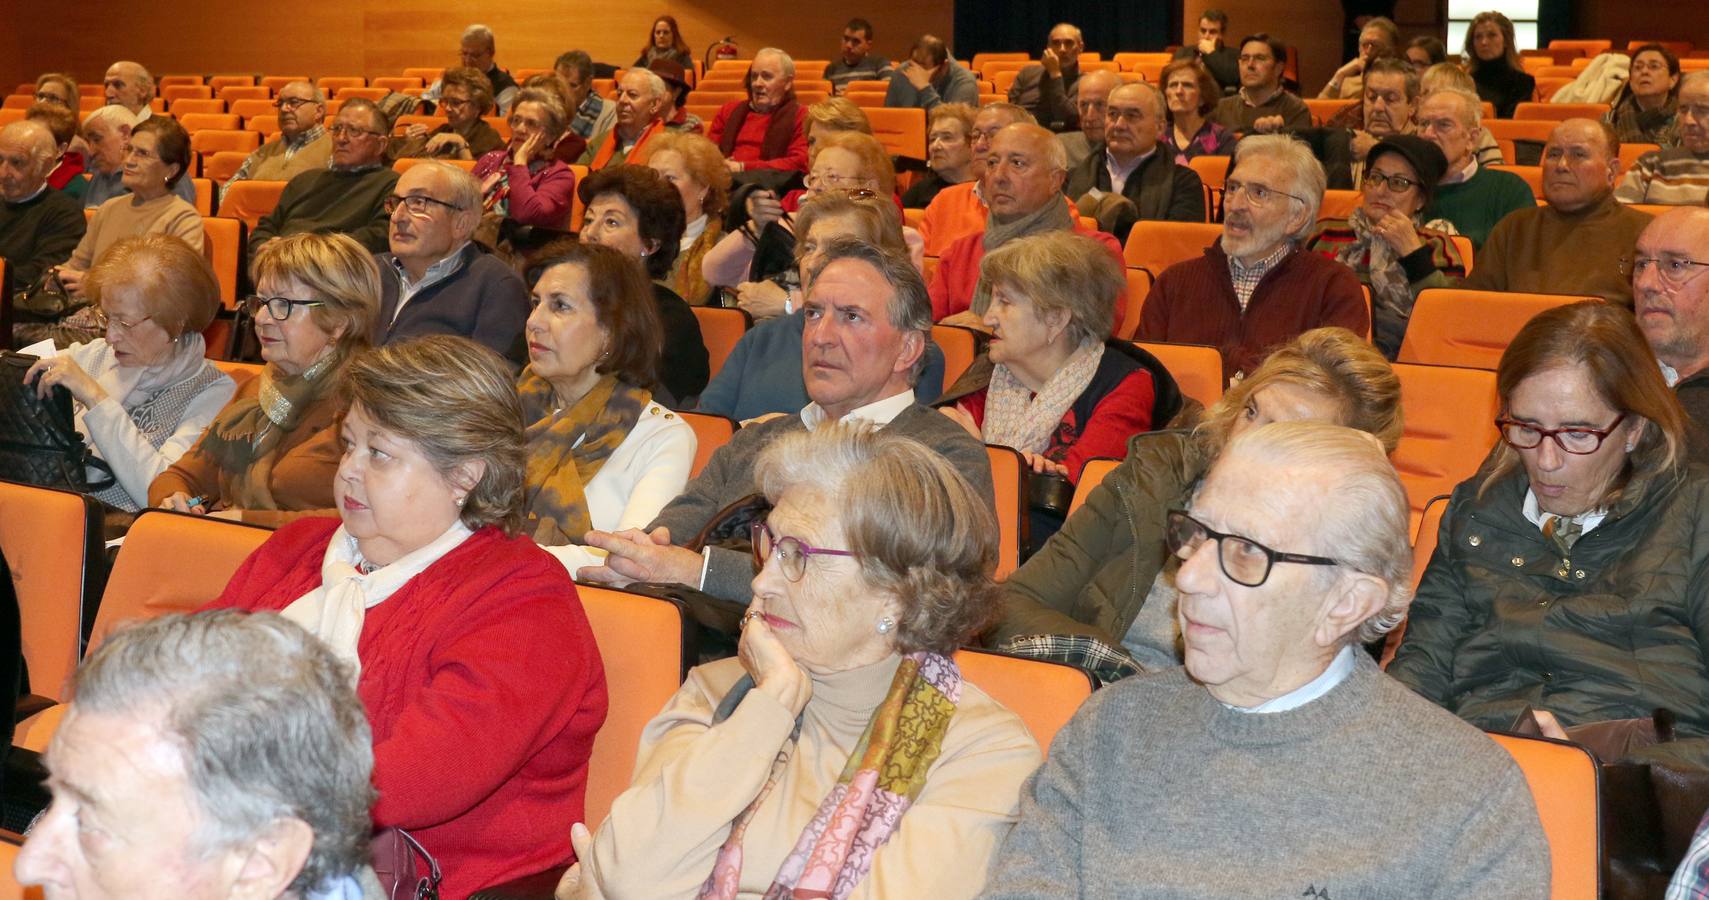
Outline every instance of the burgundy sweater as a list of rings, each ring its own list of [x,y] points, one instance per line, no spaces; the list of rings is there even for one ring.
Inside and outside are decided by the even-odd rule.
[[[1323,326],[1342,326],[1364,337],[1369,335],[1370,315],[1357,274],[1344,265],[1308,252],[1294,252],[1265,274],[1242,311],[1235,294],[1228,263],[1219,239],[1199,258],[1175,264],[1158,276],[1143,306],[1136,339],[1140,341],[1203,344],[1217,347],[1222,355],[1225,380],[1241,372],[1250,374],[1272,349],[1306,331]]]
[[[598,649],[566,569],[532,542],[487,526],[432,565],[366,614],[358,645],[362,668],[357,689],[372,724],[378,799],[373,812],[377,826],[399,826],[418,838],[443,867],[443,897],[464,898],[482,888],[573,861],[569,827],[582,819],[592,739],[607,715],[607,690]],[[321,562],[339,519],[315,516],[288,523],[246,560],[211,608],[228,607],[278,612],[321,583]]]

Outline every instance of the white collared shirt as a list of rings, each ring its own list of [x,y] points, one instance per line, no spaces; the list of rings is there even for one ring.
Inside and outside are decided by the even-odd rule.
[[[844,417],[844,421],[862,421],[871,423],[881,427],[888,424],[898,415],[915,402],[915,395],[912,388],[908,388],[897,394],[868,404],[851,411]],[[811,431],[827,420],[826,412],[814,401],[801,411],[800,417],[805,427]]]
[[[1465,168],[1458,173],[1454,173],[1443,180],[1442,184],[1453,184],[1462,183],[1470,180],[1478,172],[1478,165],[1475,155]]]
[[[1283,712],[1302,707],[1320,698],[1336,687],[1352,673],[1356,664],[1356,647],[1351,643],[1342,648],[1323,673],[1299,688],[1250,708],[1230,706],[1229,708],[1239,712],[1257,714],[1267,714]]]
[[[1534,492],[1528,488],[1523,503],[1522,512],[1526,518],[1541,530],[1548,520],[1554,518],[1565,518],[1541,510]],[[1579,536],[1587,535],[1604,520],[1607,514],[1607,509],[1598,509],[1573,517],[1583,526]]]
[[[1107,148],[1105,154],[1105,166],[1110,178],[1112,192],[1119,194],[1124,192],[1125,184],[1129,177],[1148,159],[1158,151],[1155,144],[1152,150],[1134,159],[1131,164],[1123,166],[1118,163],[1111,152]]]
[[[1680,379],[1680,374],[1677,370],[1664,362],[1658,360],[1658,364],[1665,382],[1669,388],[1676,387]]]

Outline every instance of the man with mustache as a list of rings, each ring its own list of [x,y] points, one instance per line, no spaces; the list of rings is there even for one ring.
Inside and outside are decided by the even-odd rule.
[[[1323,169],[1304,144],[1282,134],[1246,137],[1235,149],[1233,170],[1226,183],[1224,233],[1200,258],[1174,264],[1159,275],[1143,307],[1136,340],[1213,345],[1221,351],[1225,380],[1254,370],[1269,349],[1315,327],[1342,326],[1360,335],[1369,333],[1369,314],[1358,277],[1343,264],[1300,249],[1299,241],[1314,228],[1326,181]]]
[[[1697,71],[1684,76],[1681,81],[1677,109],[1678,145],[1644,154],[1626,174],[1615,195],[1623,203],[1663,204],[1702,206],[1709,197],[1709,72]]]
[[[1667,211],[1653,220],[1638,237],[1631,266],[1634,301],[1638,323],[1662,368],[1664,378],[1673,386],[1692,423],[1688,432],[1690,456],[1696,460],[1709,460],[1709,375],[1709,277],[1704,277],[1704,270],[1709,267],[1709,210],[1699,206]]]

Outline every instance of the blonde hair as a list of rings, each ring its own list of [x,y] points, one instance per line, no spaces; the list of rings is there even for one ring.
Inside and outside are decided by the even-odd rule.
[[[838,96],[810,105],[807,109],[805,126],[809,137],[814,129],[821,126],[832,132],[857,132],[867,134],[872,134],[870,122],[862,109],[848,98]]]
[[[697,181],[706,186],[706,194],[701,207],[711,220],[720,218],[727,208],[732,180],[731,174],[717,145],[702,135],[693,133],[664,131],[653,137],[650,151],[651,157],[663,152],[675,152],[683,158],[685,166]]]
[[[1213,457],[1228,441],[1234,427],[1257,390],[1276,384],[1286,384],[1310,390],[1336,401],[1340,407],[1339,424],[1372,434],[1390,454],[1404,433],[1399,380],[1386,358],[1373,345],[1343,327],[1326,327],[1307,331],[1273,351],[1251,375],[1234,384],[1209,411],[1194,433]]]
[[[1068,335],[1073,347],[1106,341],[1113,330],[1116,301],[1127,283],[1122,265],[1103,244],[1089,237],[1066,231],[1053,231],[1012,240],[982,257],[979,278],[995,287],[1006,286],[1028,299],[1039,317],[1063,310],[1069,313]]]
[[[890,157],[880,141],[869,134],[858,132],[834,132],[821,137],[813,148],[809,168],[823,150],[831,148],[842,149],[852,154],[860,161],[863,177],[875,179],[879,184],[878,193],[882,196],[891,196],[895,190],[895,169]]]
[[[368,345],[378,312],[381,289],[379,269],[371,252],[347,235],[302,233],[268,241],[258,250],[252,265],[253,281],[258,284],[264,280],[292,280],[305,288],[323,305],[308,308],[312,322],[323,331],[335,337],[334,352],[346,357]]]
[[[203,331],[212,322],[220,307],[220,287],[211,266],[202,254],[177,237],[162,233],[149,233],[120,240],[103,254],[86,278],[86,292],[97,306],[109,290],[122,285],[139,289],[149,316],[175,339],[185,333]]]

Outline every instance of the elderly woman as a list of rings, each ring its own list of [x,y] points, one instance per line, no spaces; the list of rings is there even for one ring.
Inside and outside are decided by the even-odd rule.
[[[971,139],[975,109],[963,103],[940,103],[929,111],[927,134],[928,172],[902,194],[902,206],[907,209],[925,209],[944,188],[970,180],[973,176],[973,155]]]
[[[225,613],[165,616],[118,629],[93,650],[77,671],[74,697],[45,757],[53,803],[32,826],[14,869],[20,883],[45,887],[49,896],[348,898],[380,895],[369,862],[373,761],[369,726],[351,682],[351,671],[304,629],[277,616]]]
[[[1398,352],[1415,299],[1423,289],[1450,287],[1466,275],[1465,259],[1449,236],[1457,233],[1451,223],[1440,219],[1424,223],[1421,218],[1448,164],[1437,144],[1411,135],[1393,135],[1381,141],[1368,152],[1362,186],[1362,202],[1346,220],[1320,219],[1316,232],[1303,243],[1306,250],[1337,260],[1352,269],[1370,290],[1373,310],[1373,341],[1392,360]]]
[[[298,516],[330,513],[334,506],[332,482],[339,458],[336,425],[342,409],[339,393],[344,368],[355,351],[367,345],[377,313],[380,275],[372,254],[346,235],[299,234],[267,243],[252,263],[259,294],[247,300],[265,365],[260,375],[245,382],[191,450],[148,485],[149,505],[198,514],[211,512],[253,523],[275,526]]]
[[[1678,57],[1662,44],[1650,43],[1641,46],[1632,52],[1628,78],[1613,106],[1604,117],[1622,143],[1652,143],[1665,146],[1679,143],[1677,108],[1681,68]]]
[[[419,840],[444,871],[443,896],[461,898],[488,886],[572,860],[565,822],[580,818],[593,737],[606,715],[603,665],[567,571],[522,534],[526,453],[520,405],[509,368],[498,355],[464,338],[438,335],[410,339],[359,354],[345,377],[351,405],[338,430],[342,454],[332,486],[339,518],[302,519],[281,529],[243,564],[214,606],[276,612],[312,630],[358,673],[357,688],[373,727],[377,826],[402,828]]]
[[[667,405],[685,404],[705,389],[710,376],[709,360],[696,317],[683,298],[663,283],[678,253],[685,224],[683,203],[677,190],[658,172],[640,165],[618,165],[599,170],[582,182],[578,190],[587,209],[580,237],[585,242],[609,246],[642,263],[653,283],[653,295],[663,339],[659,378],[667,394]]]
[[[1175,162],[1185,166],[1191,158],[1206,155],[1226,155],[1232,152],[1235,136],[1227,128],[1207,118],[1221,98],[1221,89],[1207,68],[1195,58],[1169,62],[1160,75],[1168,113],[1169,125],[1163,132],[1162,143],[1175,154]]]
[[[1076,483],[1087,459],[1122,456],[1130,437],[1166,423],[1180,408],[1181,395],[1160,363],[1130,343],[1110,339],[1116,299],[1127,284],[1120,263],[1097,241],[1069,232],[1052,232],[1013,240],[983,257],[980,278],[992,285],[992,300],[982,320],[992,336],[986,350],[940,398],[940,410],[983,442],[1018,449],[1034,473],[1058,475]]]
[[[72,111],[77,110],[80,102],[80,93],[75,79],[66,74],[54,72],[43,74],[37,78],[34,101],[53,103]]]
[[[1048,760],[1024,793],[1022,815],[999,855],[985,898],[1319,896],[1332,885],[1335,897],[1491,897],[1538,900],[1549,897],[1550,851],[1526,778],[1510,755],[1485,735],[1392,682],[1359,647],[1393,630],[1406,611],[1411,564],[1406,494],[1380,443],[1369,434],[1322,422],[1274,422],[1233,438],[1193,493],[1164,515],[1164,544],[1176,563],[1185,667],[1136,677],[1097,692],[1056,736]]]
[[[678,192],[684,207],[686,224],[679,246],[679,252],[667,281],[672,290],[692,305],[705,305],[713,299],[713,291],[702,274],[703,259],[722,237],[724,213],[729,200],[731,175],[716,144],[698,134],[668,132],[655,137],[647,165],[662,175]]]
[[[700,399],[697,410],[743,421],[773,413],[797,413],[809,404],[802,366],[806,310],[798,306],[788,314],[760,322],[740,339]],[[900,214],[891,200],[875,196],[854,199],[842,192],[817,194],[804,203],[794,221],[801,239],[794,244],[802,296],[806,295],[812,271],[823,262],[820,249],[836,237],[851,237],[896,253],[904,252]],[[941,393],[944,372],[942,351],[934,344],[928,344],[921,373],[915,384],[915,396],[921,403],[933,402]]]
[[[1363,97],[1363,75],[1368,64],[1374,59],[1382,57],[1395,57],[1400,55],[1400,33],[1394,22],[1383,15],[1368,19],[1359,33],[1358,44],[1358,55],[1335,71],[1318,96],[1321,99],[1357,99]]]
[[[820,139],[836,133],[854,133],[873,134],[870,122],[862,108],[846,97],[832,97],[809,106],[803,125],[810,153]]]
[[[1409,687],[1482,728],[1509,728],[1527,707],[1552,713],[1565,726],[1649,716],[1660,707],[1672,711],[1680,738],[1709,738],[1709,637],[1701,623],[1709,586],[1700,576],[1709,539],[1702,511],[1709,503],[1709,478],[1685,465],[1685,417],[1629,311],[1599,302],[1583,302],[1543,312],[1526,324],[1503,354],[1497,374],[1501,441],[1481,471],[1455,489],[1442,521],[1436,550],[1421,579],[1405,637],[1388,672]],[[1708,741],[1689,741],[1699,762],[1709,761]]]
[[[1517,52],[1514,25],[1508,17],[1497,11],[1486,11],[1475,16],[1466,32],[1462,56],[1480,98],[1494,105],[1497,118],[1511,118],[1518,103],[1530,101],[1535,93],[1535,78],[1524,71]]]
[[[1308,419],[1339,424],[1374,434],[1391,452],[1402,433],[1399,382],[1388,363],[1370,344],[1343,328],[1310,330],[1271,353],[1253,373],[1234,384],[1194,430],[1150,432],[1133,440],[1121,465],[1112,471],[1045,546],[1005,581],[1002,619],[984,639],[989,646],[1007,645],[1041,657],[1034,635],[1085,635],[1129,652],[1144,669],[1162,669],[1180,665],[1174,573],[1164,538],[1167,511],[1186,502],[1216,456],[1233,437],[1264,422]]]
[[[508,146],[482,155],[472,171],[481,184],[485,214],[500,220],[509,219],[517,224],[567,231],[575,192],[576,177],[569,167],[553,158],[553,150],[566,125],[565,113],[557,95],[536,89],[525,89],[519,93],[509,120],[513,135]]]
[[[762,896],[974,897],[1014,818],[1019,787],[1040,761],[1039,749],[1017,717],[963,679],[951,655],[989,613],[997,532],[989,505],[942,457],[910,438],[858,425],[833,425],[779,438],[756,463],[756,479],[775,508],[753,530],[756,564],[752,605],[745,618],[738,656],[697,668],[644,733],[633,780],[590,841],[578,833],[583,862],[564,877],[559,897],[737,898]]]
[[[35,378],[38,392],[44,395],[53,387],[65,387],[77,403],[75,426],[112,470],[115,482],[94,495],[113,507],[134,513],[147,504],[149,484],[187,451],[234,394],[235,382],[206,360],[202,331],[213,319],[220,305],[216,278],[202,255],[172,236],[157,234],[126,239],[115,245],[92,270],[86,282],[95,318],[107,335],[35,363],[25,378]]]
[[[647,42],[633,66],[637,68],[646,68],[654,59],[669,59],[692,71],[694,64],[692,50],[681,35],[675,18],[670,15],[661,15],[652,24]]]
[[[85,274],[117,241],[137,235],[163,233],[181,239],[198,253],[203,251],[204,234],[201,217],[194,206],[172,192],[177,184],[189,181],[191,154],[189,135],[175,120],[157,115],[135,126],[124,148],[123,183],[129,193],[104,201],[97,209],[82,240],[68,261],[56,270],[61,283],[72,294],[84,296],[82,282]]]
[[[430,156],[439,158],[478,159],[496,150],[503,150],[507,144],[495,128],[483,118],[494,105],[493,86],[487,75],[473,68],[455,67],[445,71],[437,110],[448,121],[430,130],[420,123],[408,126],[403,136],[392,139],[389,154],[393,158]]]
[[[685,487],[698,445],[692,427],[651,399],[662,342],[648,279],[639,264],[614,248],[579,243],[567,245],[564,255],[546,262],[533,291],[534,306],[526,330],[530,363],[518,383],[526,426],[528,456],[526,494],[529,533],[571,571],[602,563],[604,554],[581,545],[588,530],[616,531],[644,527]]]

